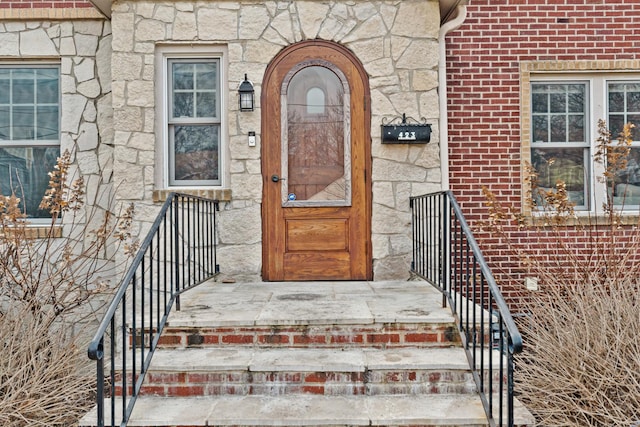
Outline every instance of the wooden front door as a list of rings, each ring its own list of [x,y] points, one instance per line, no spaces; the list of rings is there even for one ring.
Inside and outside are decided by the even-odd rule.
[[[371,178],[369,87],[366,73],[355,57],[345,48],[335,43],[315,40],[295,44],[283,50],[267,68],[262,88],[261,103],[262,114],[263,232],[263,279],[269,281],[292,280],[368,280],[372,278],[371,243]]]

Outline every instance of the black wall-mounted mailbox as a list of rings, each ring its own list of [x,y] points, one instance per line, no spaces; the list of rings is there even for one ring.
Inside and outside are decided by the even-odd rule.
[[[426,123],[426,119],[423,118],[421,123],[411,118],[408,118],[414,123],[407,123],[407,118],[405,114],[401,118],[399,117],[393,119],[388,122],[388,124],[384,118],[381,126],[382,130],[382,143],[385,144],[422,143],[422,144],[430,142],[431,130],[431,125]]]

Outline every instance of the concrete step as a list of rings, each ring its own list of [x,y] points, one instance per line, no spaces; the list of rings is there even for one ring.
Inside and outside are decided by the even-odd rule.
[[[146,427],[245,426],[346,426],[423,426],[476,427],[488,425],[480,399],[474,393],[465,395],[333,396],[305,395],[267,396],[184,397],[165,398],[144,396],[139,398],[128,426]],[[85,427],[95,426],[95,412],[91,411],[78,425]],[[528,426],[533,425],[528,417],[516,419],[516,426]]]
[[[162,347],[174,348],[224,346],[293,347],[371,347],[375,348],[445,346],[460,344],[460,337],[454,325],[454,319],[449,309],[442,307],[439,292],[423,282],[358,282],[308,283],[236,284],[217,283],[212,286],[202,286],[189,291],[181,298],[181,311],[172,314],[160,340]]]
[[[441,295],[427,283],[401,282],[207,283],[184,294],[181,299],[181,311],[172,313],[152,362],[143,393],[136,404],[130,426],[156,427],[235,426],[423,426],[487,426],[487,420],[469,368],[451,312],[441,306]],[[94,410],[84,418],[80,426],[96,425]],[[531,419],[523,418],[516,426],[534,425]]]
[[[327,395],[437,394],[477,392],[463,349],[458,347],[440,348],[404,348],[380,349],[365,348],[341,349],[253,348],[238,347],[234,348],[214,348],[160,349],[155,354],[141,394],[163,396],[257,395],[276,395],[305,393]]]

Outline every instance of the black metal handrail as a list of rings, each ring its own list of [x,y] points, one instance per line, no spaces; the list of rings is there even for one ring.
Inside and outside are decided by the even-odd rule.
[[[216,255],[216,213],[219,209],[218,201],[180,193],[171,193],[167,198],[125,275],[88,349],[89,358],[97,362],[97,427],[105,427],[105,399],[110,397],[110,426],[126,426],[133,409],[151,360],[174,302],[179,310],[179,298],[181,293],[215,276],[219,271]],[[107,364],[108,374],[105,378],[105,368]]]
[[[514,354],[521,352],[523,347],[522,338],[490,270],[453,194],[449,190],[410,198],[412,216],[413,250],[412,272],[438,288],[443,294],[443,305],[449,304],[454,314],[478,391],[491,426],[514,426]]]

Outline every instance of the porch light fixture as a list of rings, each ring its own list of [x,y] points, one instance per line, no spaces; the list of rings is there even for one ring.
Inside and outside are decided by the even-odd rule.
[[[240,85],[238,90],[239,98],[239,108],[241,112],[249,112],[254,110],[254,89],[253,85],[247,78],[247,74],[245,74],[244,80]]]

